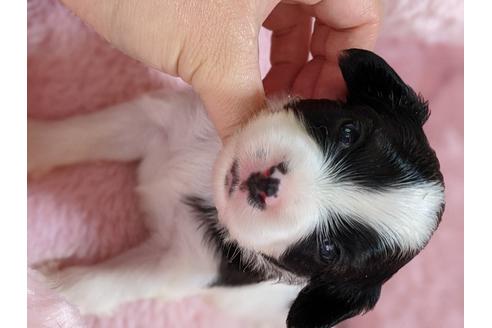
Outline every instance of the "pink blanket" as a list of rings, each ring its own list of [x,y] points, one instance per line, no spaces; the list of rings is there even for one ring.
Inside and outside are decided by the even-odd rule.
[[[430,101],[432,116],[426,127],[431,142],[439,155],[447,187],[447,205],[442,224],[426,249],[383,288],[382,298],[375,311],[344,323],[339,327],[461,327],[463,323],[463,53],[462,0],[444,2],[435,0],[418,1],[394,0],[387,5],[387,17],[377,49],[415,89],[421,91]],[[28,5],[28,115],[32,117],[57,118],[101,109],[108,105],[132,98],[146,91],[158,88],[180,89],[182,82],[146,68],[110,47],[55,0],[29,0]],[[62,264],[90,264],[113,256],[141,242],[146,236],[132,192],[135,181],[133,164],[97,163],[61,169],[37,181],[28,183],[28,266],[55,260]],[[39,274],[28,268],[28,327],[249,327],[249,323],[236,321],[225,313],[219,313],[197,297],[185,299],[178,302],[140,301],[124,305],[112,317],[81,317],[77,310],[47,288]],[[263,73],[268,69],[268,32],[262,30],[260,54]]]

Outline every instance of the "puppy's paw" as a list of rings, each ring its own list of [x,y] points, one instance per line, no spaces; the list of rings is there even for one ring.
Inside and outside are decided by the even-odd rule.
[[[240,287],[238,288],[213,288],[202,291],[201,295],[204,302],[221,313],[229,317],[242,322],[242,326],[249,328],[285,328],[287,315],[287,309],[280,309],[276,307],[272,308],[268,303],[263,306],[259,305],[261,301],[252,298],[248,291]],[[262,295],[264,300],[272,295]]]
[[[94,273],[91,267],[76,266],[61,270],[57,270],[53,268],[46,268],[43,273],[49,286],[68,302],[76,307],[82,315],[110,315],[114,309],[118,306],[118,303],[112,301],[111,292],[108,293],[108,289],[105,283],[105,279],[100,279],[101,277]]]

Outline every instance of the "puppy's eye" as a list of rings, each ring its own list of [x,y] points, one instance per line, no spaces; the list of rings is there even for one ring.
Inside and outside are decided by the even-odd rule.
[[[358,125],[355,123],[346,123],[340,127],[339,137],[339,141],[343,146],[348,147],[350,146],[357,141],[360,135],[358,128]]]
[[[320,249],[320,254],[323,260],[328,261],[332,261],[336,259],[339,255],[339,250],[337,246],[330,240],[326,239],[321,242]]]

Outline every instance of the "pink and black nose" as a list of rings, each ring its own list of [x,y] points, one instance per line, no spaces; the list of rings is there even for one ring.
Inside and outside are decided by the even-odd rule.
[[[278,170],[282,174],[287,174],[285,163],[278,164],[280,165],[273,166],[264,172],[256,172],[251,174],[246,181],[242,183],[241,189],[248,192],[248,203],[254,207],[262,210],[266,208],[266,198],[272,197],[276,198],[279,190],[280,178],[273,177],[273,174]]]

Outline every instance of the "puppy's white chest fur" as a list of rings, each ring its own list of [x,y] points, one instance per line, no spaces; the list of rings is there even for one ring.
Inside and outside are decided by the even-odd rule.
[[[220,148],[220,141],[207,118],[197,97],[192,92],[185,94],[176,94],[172,95],[163,93],[152,94],[136,103],[148,120],[154,123],[147,126],[148,134],[141,161],[138,167],[138,183],[136,191],[139,196],[140,208],[144,212],[147,225],[152,232],[159,234],[159,239],[166,243],[167,248],[179,252],[189,251],[189,258],[194,258],[198,263],[202,258],[207,263],[213,262],[213,250],[205,244],[201,237],[202,233],[198,228],[200,223],[192,216],[190,210],[183,202],[185,197],[191,195],[198,195],[204,199],[212,200],[212,176],[213,164]]]

